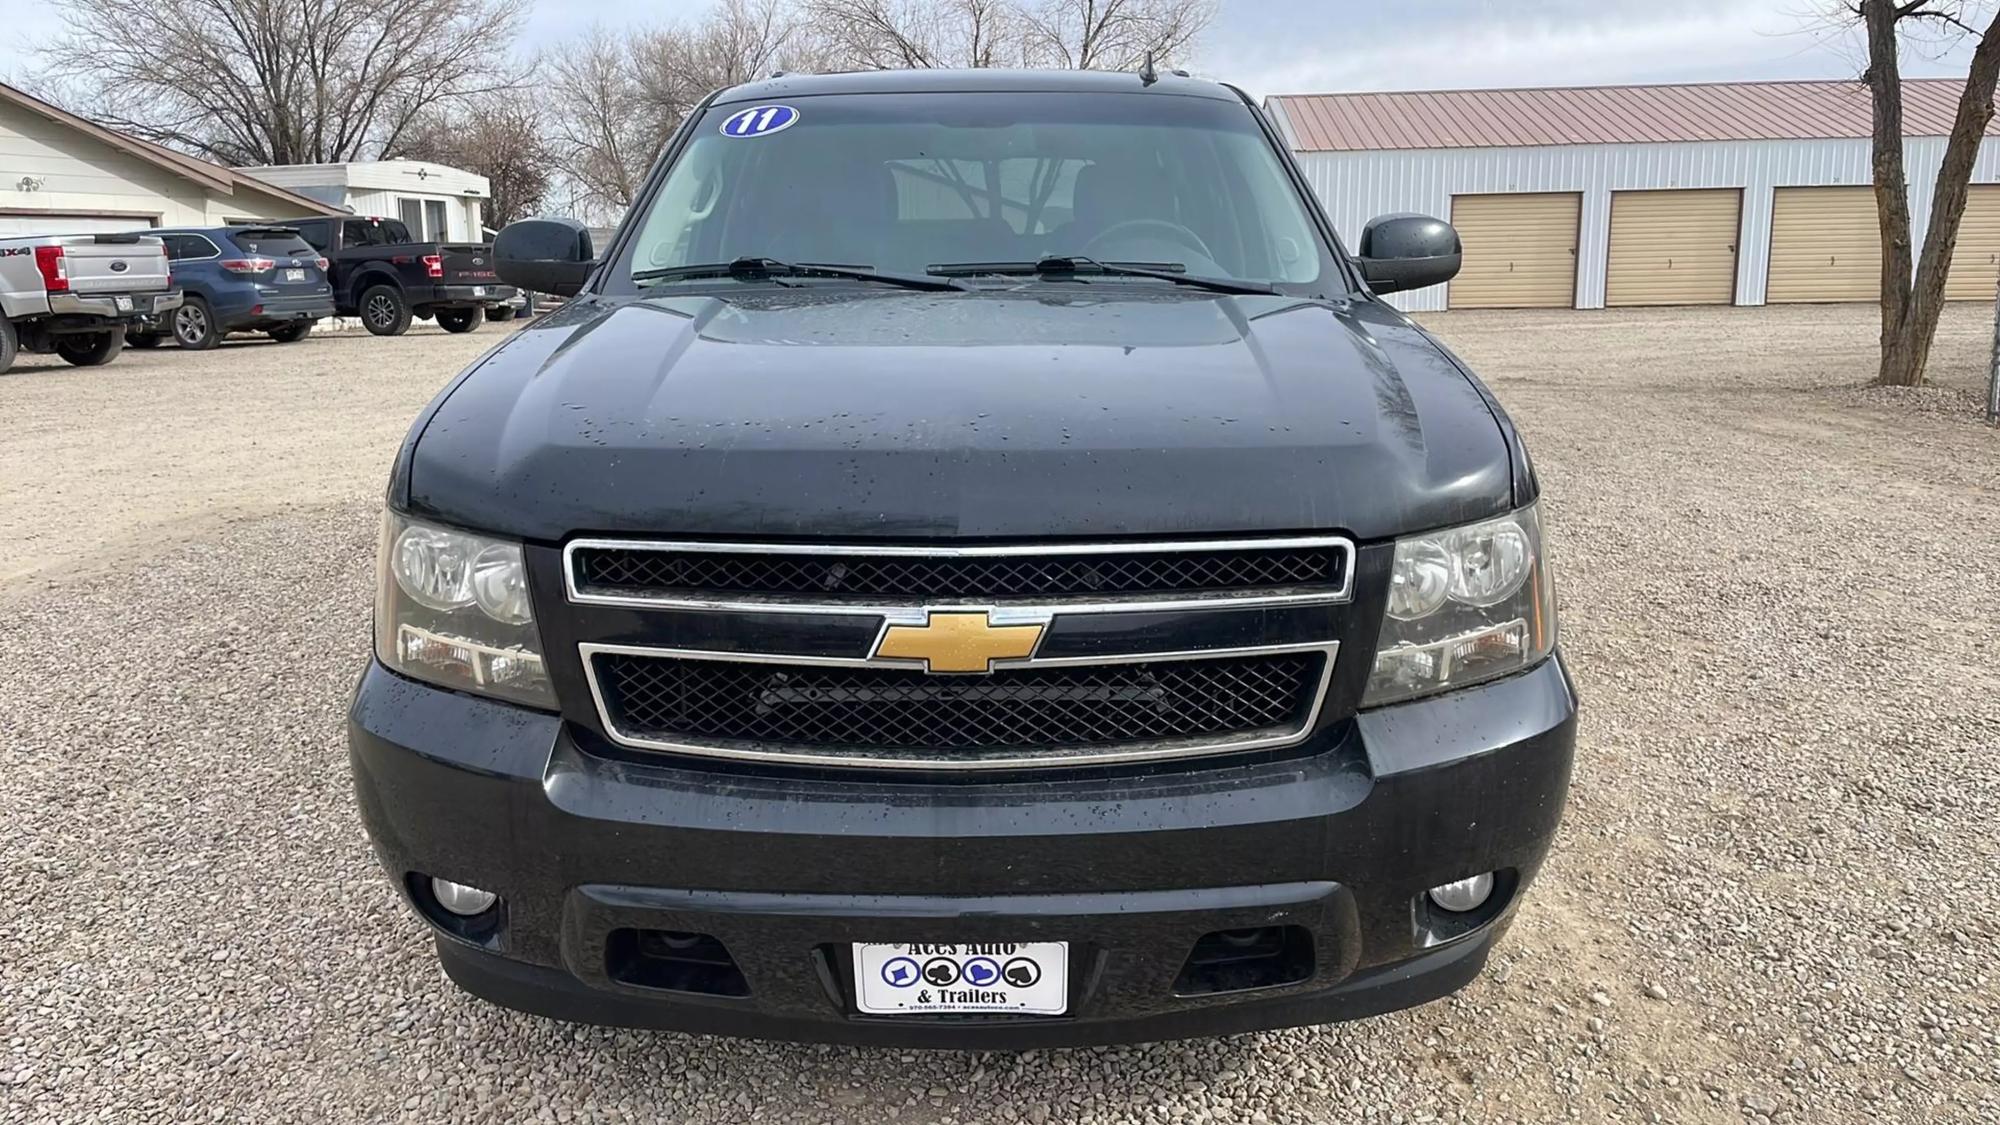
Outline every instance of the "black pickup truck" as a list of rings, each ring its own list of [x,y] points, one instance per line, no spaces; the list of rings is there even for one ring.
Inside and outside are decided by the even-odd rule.
[[[496,237],[501,276],[524,289],[573,295],[455,378],[416,421],[392,468],[376,592],[376,645],[349,716],[358,807],[398,893],[427,927],[453,980],[499,1003],[570,1020],[887,1045],[1011,1048],[1218,1034],[1363,1016],[1436,999],[1472,981],[1530,887],[1557,829],[1570,778],[1577,704],[1558,643],[1540,486],[1520,436],[1494,397],[1439,340],[1377,295],[1448,281],[1463,250],[1445,221],[1383,215],[1345,250],[1270,121],[1236,88],[1165,75],[917,71],[777,78],[717,93],[690,113],[601,257],[580,223],[526,219]]]
[[[377,217],[319,218],[283,221],[330,261],[329,270],[338,316],[359,316],[370,333],[395,336],[407,331],[412,318],[433,319],[448,332],[463,333],[476,329],[482,319],[505,320],[513,317],[515,288],[498,283],[490,245],[414,241],[406,225],[399,220]]]

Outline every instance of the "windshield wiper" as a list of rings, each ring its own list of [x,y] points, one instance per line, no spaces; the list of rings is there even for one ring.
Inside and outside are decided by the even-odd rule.
[[[1277,294],[1277,289],[1263,283],[1189,275],[1183,263],[1104,262],[1084,255],[1044,255],[1034,262],[974,262],[934,265],[928,268],[927,273],[944,277],[988,275],[1072,275],[1089,272],[1113,276],[1145,277],[1218,292],[1237,294]]]
[[[967,288],[961,283],[943,278],[883,272],[868,267],[814,263],[792,263],[766,257],[744,256],[725,263],[699,264],[634,271],[631,278],[636,282],[722,278],[742,280],[764,280],[782,277],[829,277],[876,282],[925,291],[962,291]]]

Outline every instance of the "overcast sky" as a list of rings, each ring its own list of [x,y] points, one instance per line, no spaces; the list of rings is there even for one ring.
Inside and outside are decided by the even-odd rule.
[[[1854,77],[1859,50],[1849,37],[1815,25],[1828,0],[1221,0],[1219,15],[1192,63],[1202,74],[1239,83],[1256,93],[1766,79]],[[714,0],[537,0],[518,42],[523,47],[560,41],[597,23],[613,26],[696,17]],[[0,0],[8,11],[9,35],[0,44],[0,76],[18,77],[32,65],[32,44],[61,32],[58,16],[35,0]],[[1904,65],[1910,75],[1964,74],[1970,49],[1959,45],[1917,51]]]

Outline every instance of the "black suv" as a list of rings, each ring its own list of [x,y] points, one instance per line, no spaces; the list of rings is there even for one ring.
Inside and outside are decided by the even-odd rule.
[[[475,243],[458,244],[418,241],[400,220],[366,216],[345,218],[304,218],[287,223],[331,263],[329,271],[339,316],[358,316],[370,334],[402,335],[413,319],[432,319],[449,333],[473,332],[484,319],[512,319],[517,291],[497,280],[490,245]]]
[[[1537,480],[1518,434],[1486,388],[1438,341],[1376,295],[1448,280],[1461,252],[1449,225],[1413,215],[1379,219],[1344,251],[1269,121],[1239,90],[1176,76],[976,71],[785,77],[713,94],[680,128],[600,259],[580,224],[543,219],[510,225],[495,244],[503,279],[572,298],[467,369],[417,420],[395,462],[384,520],[373,654],[348,727],[360,808],[384,864],[460,986],[505,1005],[567,1019],[760,1036],[922,1046],[1020,1047],[1212,1034],[1357,1017],[1435,999],[1473,980],[1540,866],[1559,821],[1571,767],[1577,701],[1560,658]]]

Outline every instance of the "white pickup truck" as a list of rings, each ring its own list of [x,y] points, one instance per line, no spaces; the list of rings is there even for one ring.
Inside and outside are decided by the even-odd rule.
[[[7,371],[21,348],[39,354],[56,354],[74,365],[91,366],[107,363],[123,349],[126,327],[136,320],[179,307],[183,295],[173,287],[163,243],[157,238],[134,233],[0,238],[0,373]]]

